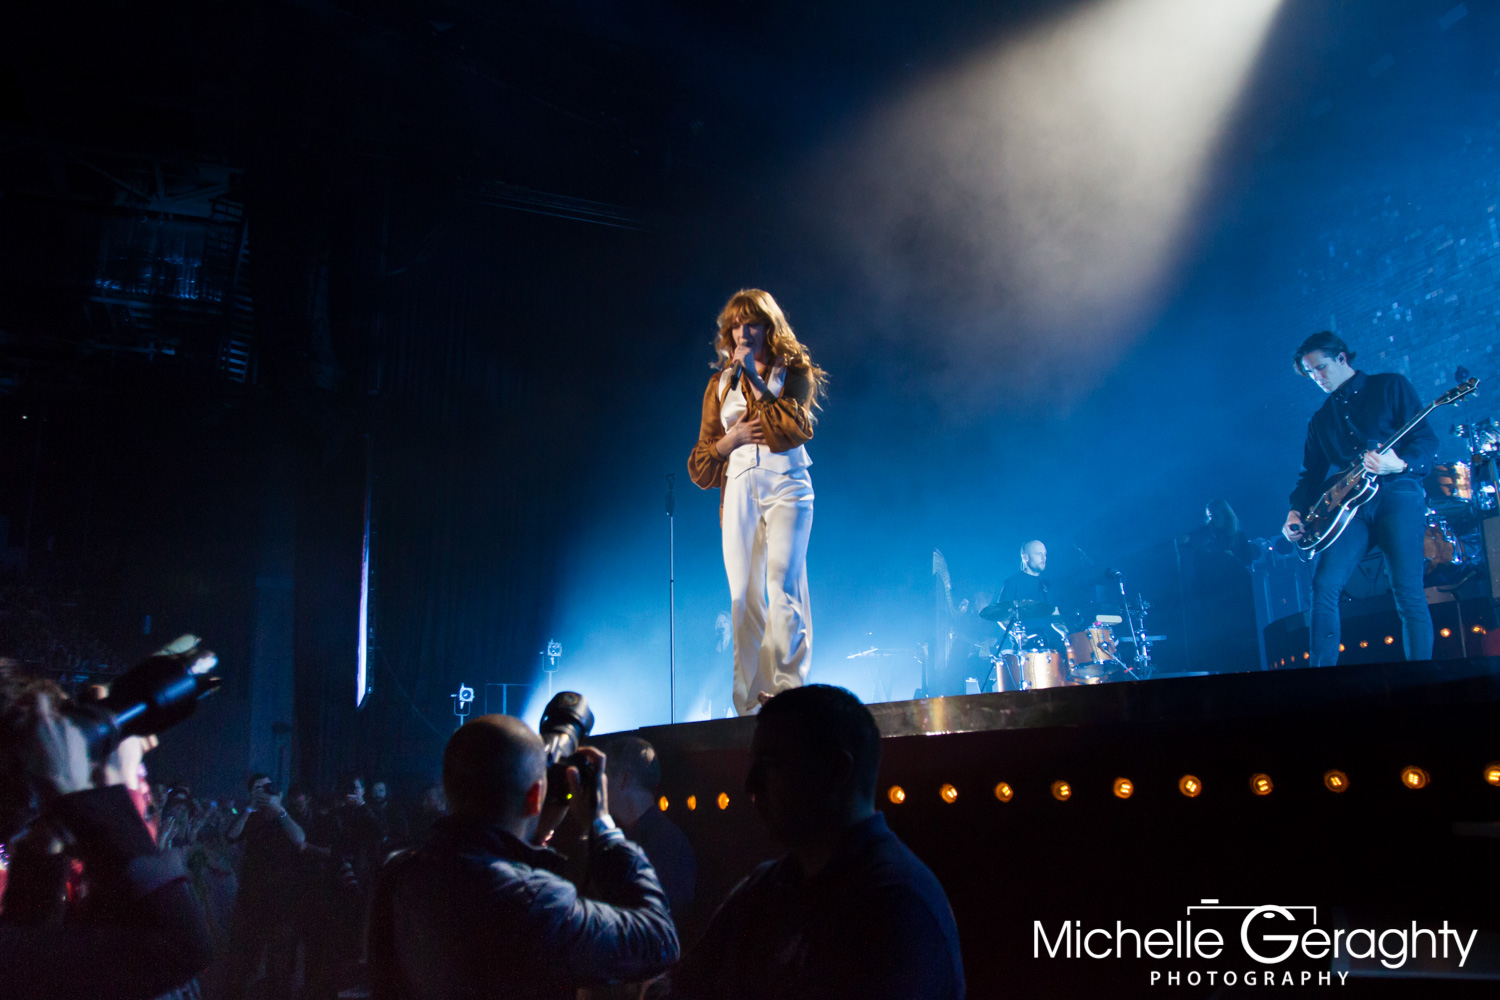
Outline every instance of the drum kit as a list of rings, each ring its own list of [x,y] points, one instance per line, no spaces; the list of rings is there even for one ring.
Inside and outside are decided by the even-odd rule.
[[[1097,684],[1130,679],[1145,679],[1151,676],[1151,644],[1166,637],[1146,634],[1145,619],[1151,605],[1142,599],[1133,605],[1123,601],[1124,587],[1121,581],[1122,605],[1065,617],[1053,604],[1040,601],[1000,601],[982,609],[979,616],[1002,627],[1005,637],[991,658],[993,665],[988,685],[992,690],[1009,691]],[[1117,638],[1115,630],[1121,627],[1129,634]]]
[[[1485,555],[1480,529],[1481,519],[1495,514],[1500,503],[1500,421],[1484,418],[1453,425],[1449,432],[1466,443],[1469,459],[1436,465],[1425,481],[1429,506],[1424,546],[1425,569],[1429,585],[1450,583],[1455,575],[1463,579],[1482,565]]]

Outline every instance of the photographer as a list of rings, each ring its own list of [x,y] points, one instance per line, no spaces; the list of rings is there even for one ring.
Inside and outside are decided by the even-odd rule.
[[[226,972],[226,994],[232,998],[242,995],[250,975],[257,969],[268,946],[272,949],[267,971],[273,988],[285,991],[291,982],[294,960],[288,953],[292,918],[290,890],[294,879],[294,867],[305,842],[304,832],[281,803],[267,774],[255,773],[246,781],[251,796],[248,808],[232,823],[226,839],[231,843],[244,841],[244,853],[238,880],[239,889],[231,922],[229,953]]]
[[[579,986],[616,980],[645,980],[667,968],[678,957],[679,945],[664,892],[642,851],[624,838],[609,816],[603,753],[582,749],[587,780],[581,779],[577,768],[568,768],[571,805],[548,805],[546,755],[541,738],[513,716],[487,715],[467,722],[450,738],[443,757],[443,783],[453,814],[438,820],[428,843],[393,859],[382,872],[371,917],[369,952],[376,1000],[422,1000],[453,997],[572,998]],[[568,809],[590,834],[588,845],[592,899],[557,874],[563,856],[541,845]]]
[[[84,729],[66,714],[69,699],[56,685],[0,670],[0,835],[10,850],[12,861],[0,921],[0,998],[22,1000],[95,996],[124,1000],[155,997],[190,981],[212,958],[212,940],[201,907],[189,888],[180,856],[158,852],[126,785],[139,779],[144,741],[127,738],[102,762],[91,761]],[[81,864],[83,892],[70,892],[76,862]]]

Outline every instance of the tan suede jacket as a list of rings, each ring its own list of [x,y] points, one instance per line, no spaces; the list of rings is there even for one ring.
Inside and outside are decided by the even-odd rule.
[[[780,397],[763,394],[758,400],[743,382],[740,391],[745,393],[748,405],[745,419],[759,416],[771,452],[789,452],[813,437],[813,421],[811,411],[813,388],[808,370],[804,368],[787,368]],[[704,395],[699,437],[688,458],[687,464],[691,480],[702,489],[724,488],[728,459],[718,454],[716,444],[725,433],[721,417],[721,406],[729,391],[726,384],[722,394],[720,388],[720,372],[715,372],[709,381]]]

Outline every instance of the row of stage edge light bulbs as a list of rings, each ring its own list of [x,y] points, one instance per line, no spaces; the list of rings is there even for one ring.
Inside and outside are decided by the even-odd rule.
[[[1425,788],[1432,779],[1425,769],[1412,765],[1400,771],[1401,786],[1414,790]],[[1334,769],[1323,773],[1323,783],[1330,792],[1343,793],[1350,788],[1350,779],[1344,771]],[[1269,796],[1274,789],[1274,783],[1268,774],[1258,772],[1249,778],[1249,790],[1256,796]],[[1203,781],[1195,775],[1187,774],[1178,779],[1177,788],[1187,798],[1197,798],[1203,791]],[[1135,792],[1135,783],[1127,778],[1115,778],[1112,787],[1116,798],[1129,799]],[[1051,795],[1059,801],[1068,801],[1073,795],[1073,786],[1068,781],[1058,780],[1050,785]],[[993,795],[1001,802],[1010,802],[1015,796],[1014,788],[1003,780],[993,787]],[[1500,760],[1486,766],[1483,771],[1484,780],[1490,785],[1500,787]],[[907,802],[908,794],[901,785],[891,785],[886,797],[894,806]],[[954,784],[946,783],[939,788],[939,798],[949,804],[956,802],[959,794]],[[727,809],[730,799],[727,793],[720,793],[715,802],[720,810]],[[698,804],[696,795],[690,795],[684,800],[688,811],[696,810]],[[662,812],[668,811],[671,803],[667,796],[660,796],[657,805]]]
[[[716,804],[720,810],[726,810],[731,799],[726,792],[722,792],[717,797]],[[696,795],[688,795],[684,801],[686,808],[690,811],[697,810],[698,802]],[[661,796],[657,804],[660,810],[664,812],[668,810],[671,804],[669,799],[665,796]]]
[[[1423,768],[1411,764],[1401,771],[1399,779],[1402,786],[1414,790],[1425,788],[1431,782],[1430,774]],[[1350,788],[1350,778],[1342,770],[1332,769],[1323,774],[1323,784],[1331,793],[1344,793]],[[1187,798],[1196,798],[1203,792],[1204,784],[1200,777],[1186,773],[1177,782],[1178,791]],[[1250,776],[1249,787],[1252,794],[1263,797],[1272,794],[1274,783],[1268,774],[1258,772]],[[1121,777],[1112,782],[1113,795],[1124,800],[1133,796],[1136,786],[1132,779]],[[1068,801],[1074,794],[1073,786],[1065,780],[1057,780],[1050,785],[1051,796],[1059,801]],[[1500,760],[1483,768],[1483,779],[1490,785],[1500,787]],[[1009,803],[1015,796],[1015,790],[1009,783],[1001,781],[993,789],[994,798]],[[950,783],[944,783],[938,790],[939,798],[950,805],[958,799],[958,789]],[[909,796],[901,785],[891,785],[886,798],[894,805],[903,804]]]
[[[1295,661],[1295,654],[1289,657],[1282,657],[1275,664],[1282,667],[1294,665]],[[1475,625],[1471,627],[1471,632],[1478,635],[1484,635],[1488,631],[1481,625]],[[1452,629],[1445,627],[1439,630],[1439,637],[1448,638],[1453,634]],[[1385,645],[1393,645],[1395,641],[1394,635],[1387,635],[1382,640]],[[1370,645],[1369,640],[1360,640],[1358,644],[1359,648],[1366,649]],[[1340,643],[1339,648],[1340,653],[1346,651],[1346,644]],[[1310,652],[1304,651],[1303,660],[1310,660]]]

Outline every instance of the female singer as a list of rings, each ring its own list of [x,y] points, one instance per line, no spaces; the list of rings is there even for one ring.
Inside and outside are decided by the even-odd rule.
[[[814,364],[773,297],[763,290],[739,290],[720,312],[715,345],[719,360],[704,394],[699,438],[688,459],[689,476],[701,489],[720,487],[723,556],[730,589],[735,671],[733,697],[738,714],[750,715],[779,691],[802,685],[809,674],[812,633],[805,558],[813,516],[814,494],[808,470],[811,460],[803,444],[813,435],[813,408],[823,388],[826,373]]]

